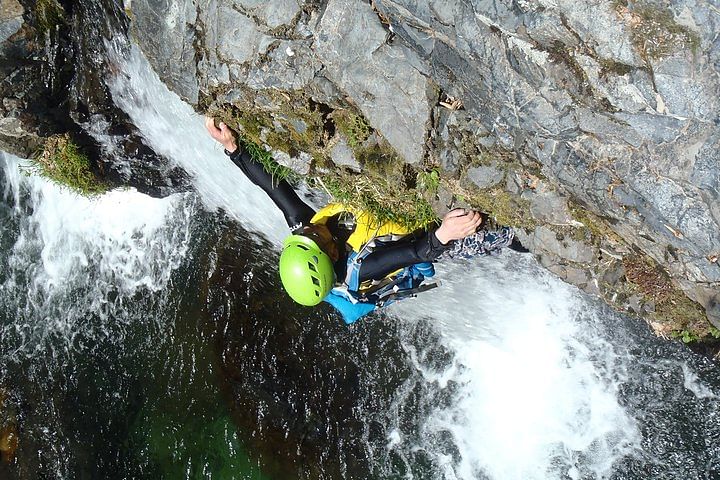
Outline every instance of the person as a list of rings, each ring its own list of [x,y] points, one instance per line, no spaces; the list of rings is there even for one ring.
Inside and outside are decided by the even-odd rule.
[[[512,228],[482,229],[483,215],[475,210],[456,209],[446,213],[438,227],[411,232],[392,222],[380,225],[367,213],[342,204],[331,204],[317,212],[302,200],[286,180],[275,181],[262,165],[240,148],[233,131],[224,122],[216,126],[213,118],[207,116],[205,125],[211,137],[221,144],[232,162],[256,185],[263,189],[283,214],[292,233],[285,239],[279,262],[279,269],[282,285],[291,298],[301,305],[313,306],[325,301],[337,309],[348,325],[376,309],[437,286],[424,281],[434,275],[433,262],[443,257],[464,257],[495,253],[506,247],[521,251],[526,251],[515,238]]]

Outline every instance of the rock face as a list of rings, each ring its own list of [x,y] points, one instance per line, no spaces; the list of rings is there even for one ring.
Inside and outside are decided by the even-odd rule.
[[[720,62],[720,13],[707,1],[636,2],[545,0],[537,2],[376,0],[369,3],[350,0],[256,2],[249,0],[223,0],[200,4],[181,1],[133,0],[135,38],[168,85],[190,102],[216,106],[250,98],[253,111],[269,114],[262,138],[272,148],[294,156],[298,153],[272,144],[271,134],[297,133],[268,92],[283,91],[288,100],[298,94],[322,107],[324,123],[334,108],[354,107],[408,164],[431,163],[484,189],[499,187],[530,202],[530,211],[540,226],[522,233],[538,255],[557,272],[585,271],[564,276],[596,293],[603,274],[594,264],[603,249],[617,259],[637,248],[662,265],[689,296],[705,307],[711,320],[719,327],[720,245],[720,84],[717,73]],[[592,247],[557,241],[557,228],[591,228],[570,215],[567,202],[595,216],[617,240],[596,242]],[[346,133],[330,141],[326,153],[346,165],[353,165]],[[476,164],[477,151],[511,151],[512,162],[499,169],[497,160]],[[530,169],[544,183],[543,193],[522,178]]]
[[[630,244],[635,245],[664,265],[690,296],[708,308],[717,301],[720,267],[715,259],[720,246],[718,127],[720,83],[717,78],[719,13],[707,2],[674,2],[667,7],[638,1],[633,9],[602,1],[582,5],[575,2],[433,2],[427,3],[382,1],[376,2],[408,45],[420,54],[441,87],[462,99],[467,111],[492,131],[502,144],[517,151],[523,161],[540,162],[542,174],[553,182],[560,190],[612,224],[612,229]],[[542,247],[553,249],[553,244],[540,242]],[[708,312],[717,325],[720,319]]]
[[[15,0],[3,0],[0,4],[0,80],[0,99],[0,149],[22,156],[27,156],[41,144],[42,140],[37,134],[36,128],[23,120],[29,107],[26,96],[36,84],[32,70],[32,49],[28,42],[28,32],[23,19],[25,10],[21,4]]]
[[[190,183],[184,171],[172,165],[149,148],[124,113],[113,102],[104,81],[116,70],[106,62],[105,41],[126,29],[127,18],[113,1],[78,2],[69,13],[55,0],[45,1],[28,10],[15,0],[3,0],[0,4],[0,80],[0,149],[24,158],[31,158],[41,151],[46,139],[55,134],[70,134],[72,140],[92,160],[94,172],[110,185],[132,186],[145,193],[155,196],[163,196],[189,188]]]

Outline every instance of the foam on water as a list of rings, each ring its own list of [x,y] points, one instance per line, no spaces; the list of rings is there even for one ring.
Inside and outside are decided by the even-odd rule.
[[[118,74],[113,78],[107,79],[115,103],[127,113],[149,144],[154,150],[175,162],[193,177],[194,185],[209,208],[221,208],[240,221],[250,230],[262,232],[269,239],[279,246],[288,232],[283,216],[265,193],[246,178],[242,173],[223,153],[222,147],[209,136],[204,126],[204,119],[165,86],[136,46],[113,45],[109,47],[109,60],[118,64]]]
[[[637,447],[640,437],[634,421],[617,400],[617,377],[624,367],[624,360],[614,355],[613,348],[587,328],[580,330],[580,317],[592,314],[576,291],[539,269],[532,260],[515,254],[507,254],[500,258],[483,258],[471,263],[456,263],[439,267],[444,285],[413,301],[398,304],[395,313],[405,318],[427,318],[439,328],[448,347],[455,352],[455,364],[450,369],[453,380],[463,386],[453,407],[437,409],[425,423],[426,439],[436,438],[439,432],[451,432],[461,457],[459,464],[445,459],[445,478],[482,478],[513,479],[586,478],[589,473],[599,479],[609,474],[614,463]],[[437,372],[437,379],[424,373],[430,382],[447,383],[447,372]],[[418,448],[435,449],[430,445],[420,444]]]
[[[163,199],[155,199],[131,190],[116,190],[92,199],[80,196],[37,176],[27,176],[20,170],[23,161],[0,152],[0,168],[5,179],[4,198],[12,201],[19,226],[18,234],[8,258],[8,271],[1,288],[8,293],[4,300],[11,302],[19,319],[13,328],[27,338],[22,344],[29,348],[41,338],[53,332],[71,336],[83,318],[90,314],[105,320],[138,291],[160,291],[166,287],[171,274],[186,254],[189,235],[189,218],[193,212],[193,203],[187,195],[176,195]]]

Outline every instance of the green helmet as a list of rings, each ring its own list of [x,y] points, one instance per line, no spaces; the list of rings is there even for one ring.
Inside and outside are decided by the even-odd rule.
[[[298,303],[307,306],[318,305],[331,289],[334,283],[334,272],[332,262],[329,256],[321,250],[313,240],[303,235],[291,235],[284,240],[284,248],[280,256],[279,269],[282,283],[289,296]]]

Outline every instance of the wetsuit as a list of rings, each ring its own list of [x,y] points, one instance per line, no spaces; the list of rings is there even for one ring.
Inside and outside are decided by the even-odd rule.
[[[446,246],[440,243],[433,231],[424,232],[406,241],[395,242],[374,251],[363,260],[359,273],[361,282],[368,280],[379,280],[399,269],[423,262],[431,262],[437,259],[450,245]],[[289,227],[294,232],[311,223],[312,218],[316,212],[303,201],[299,197],[287,181],[274,181],[271,175],[264,169],[262,165],[251,158],[249,154],[239,148],[229,157],[254,184],[262,188],[283,213]],[[344,244],[339,246],[340,258],[335,264],[335,272],[338,278],[344,278],[345,274],[347,252]]]

